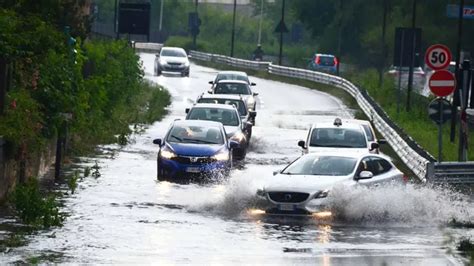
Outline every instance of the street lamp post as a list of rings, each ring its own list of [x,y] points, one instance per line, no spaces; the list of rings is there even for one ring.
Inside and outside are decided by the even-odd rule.
[[[281,29],[280,32],[280,41],[279,58],[279,65],[282,65],[282,61],[283,45],[283,29]],[[285,4],[285,0],[282,1],[281,19],[281,25],[284,25],[284,16]]]
[[[264,0],[261,0],[261,10],[260,15],[259,28],[259,32],[258,37],[257,46],[261,46],[261,34],[262,28],[263,12],[263,8]]]
[[[415,26],[416,20],[416,16],[417,0],[413,0],[412,19],[411,31],[412,39],[412,45],[410,57],[409,75],[408,79],[407,94],[407,98],[406,111],[409,112],[411,108],[410,108],[412,85],[413,87],[413,73],[415,60],[416,46],[417,41],[416,38]]]
[[[233,57],[234,55],[234,45],[235,31],[235,27],[236,9],[236,0],[234,0],[233,9],[233,18],[232,29],[231,44],[231,48],[230,57]]]

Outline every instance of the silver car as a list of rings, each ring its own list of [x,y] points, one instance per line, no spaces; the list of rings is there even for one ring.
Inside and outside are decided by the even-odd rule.
[[[402,184],[405,179],[403,173],[395,167],[389,158],[378,154],[373,154],[367,153],[363,155],[359,153],[348,153],[342,154],[338,152],[322,152],[320,153],[312,153],[304,155],[293,162],[281,171],[275,172],[273,177],[268,179],[261,189],[257,189],[257,196],[264,200],[265,213],[270,214],[315,214],[323,212],[330,214],[330,209],[328,205],[328,198],[331,194],[331,190],[337,185],[351,186],[364,185],[374,185],[383,183],[394,182]]]
[[[190,65],[187,54],[184,49],[175,47],[163,47],[158,55],[156,54],[154,65],[154,73],[158,76],[162,74],[162,72],[177,72],[184,76],[189,76],[190,70]]]

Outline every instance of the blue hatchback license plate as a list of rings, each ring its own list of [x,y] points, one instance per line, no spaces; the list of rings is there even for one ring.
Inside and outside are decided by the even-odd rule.
[[[187,167],[186,170],[186,172],[191,173],[197,173],[201,172],[199,167]]]
[[[279,210],[284,211],[293,211],[295,210],[294,205],[290,204],[283,204],[279,205]]]

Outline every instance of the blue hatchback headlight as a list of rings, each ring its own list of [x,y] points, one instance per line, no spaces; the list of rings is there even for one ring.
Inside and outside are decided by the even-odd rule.
[[[214,159],[218,161],[225,161],[229,160],[229,152],[227,150],[223,149],[221,150],[211,157]]]
[[[162,149],[160,154],[162,158],[169,159],[175,158],[177,156],[176,153],[175,153],[170,149],[166,146],[165,145]]]

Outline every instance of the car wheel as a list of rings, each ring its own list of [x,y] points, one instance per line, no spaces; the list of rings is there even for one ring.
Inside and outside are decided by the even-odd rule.
[[[156,73],[157,76],[160,76],[162,73],[162,71],[158,69]]]
[[[157,171],[157,180],[160,181],[167,181],[167,177],[166,179],[164,175],[164,171],[158,164]]]

